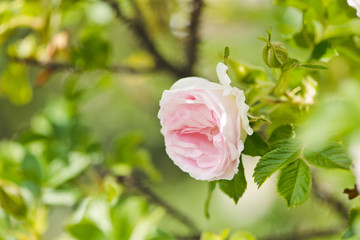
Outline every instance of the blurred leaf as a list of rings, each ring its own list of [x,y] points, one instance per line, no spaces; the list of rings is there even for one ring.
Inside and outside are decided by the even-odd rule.
[[[253,176],[256,184],[260,187],[265,181],[269,177],[275,172],[279,169],[290,163],[298,158],[302,149],[295,147],[291,147],[281,146],[269,152],[262,157],[260,159],[255,168]]]
[[[37,184],[40,185],[41,185],[43,176],[43,171],[41,165],[39,161],[33,154],[27,153],[24,158],[22,162],[22,170],[25,175],[26,179],[32,181]]]
[[[117,203],[117,205],[111,208],[111,219],[113,227],[114,233],[114,239],[129,239],[133,231],[140,219],[144,217],[149,211],[148,205],[147,205],[146,201],[140,198],[132,196]]]
[[[85,220],[79,223],[70,225],[67,227],[67,231],[75,238],[79,240],[105,240],[109,239],[105,234],[104,232],[100,230],[96,224],[90,221]]]
[[[265,70],[259,67],[252,66],[249,64],[242,63],[234,60],[232,59],[228,59],[229,64],[231,68],[234,72],[237,79],[240,83],[244,83],[249,85],[252,84],[257,83],[255,82],[261,80],[264,81],[269,81],[265,72]]]
[[[24,218],[26,215],[27,211],[27,207],[22,195],[18,186],[11,182],[0,179],[0,205],[2,209],[3,209],[9,214],[15,217],[16,218]]]
[[[351,210],[349,214],[349,226],[345,231],[342,236],[341,239],[347,239],[356,240],[360,234],[360,210],[359,208],[355,208]]]
[[[77,68],[90,68],[88,69],[95,68],[103,68],[107,66],[109,57],[110,49],[109,42],[104,37],[102,33],[101,28],[97,28],[93,26],[94,27],[85,28],[81,35],[80,42],[75,46],[73,48],[72,55],[73,53],[72,59]]]
[[[247,136],[246,141],[245,139],[244,150],[242,151],[242,155],[243,154],[251,156],[263,156],[267,151],[268,147],[268,143],[256,132],[254,132],[251,136]]]
[[[278,182],[277,187],[279,193],[287,202],[288,207],[294,207],[302,203],[309,197],[311,186],[311,173],[310,169],[303,160],[299,159],[288,165],[282,169],[280,173]]]
[[[324,146],[318,149],[315,149],[309,146],[304,149],[304,156],[306,160],[311,164],[318,167],[327,168],[334,168],[349,169],[352,162],[350,158],[349,158],[345,149],[341,144],[334,142],[329,143]]]
[[[239,200],[246,190],[247,184],[245,176],[244,169],[241,157],[240,156],[240,160],[238,168],[238,173],[234,176],[232,180],[220,180],[218,181],[221,191],[225,193],[227,195],[234,200],[235,204],[237,204]]]
[[[229,239],[230,240],[256,240],[256,237],[252,235],[252,234],[248,232],[241,231],[239,232],[235,232],[234,235],[233,233]]]
[[[201,235],[200,240],[226,240],[226,238],[227,238],[229,234],[229,230],[227,229],[225,229],[220,235],[207,231],[203,232]]]
[[[295,133],[294,126],[291,124],[286,124],[282,125],[273,130],[270,136],[268,141],[271,143],[272,143],[276,142],[280,140],[287,139],[295,137]]]
[[[138,132],[133,132],[135,133],[130,133],[123,136],[117,140],[113,154],[109,157],[108,162],[112,167],[115,172],[120,175],[125,175],[130,174],[134,167],[142,170],[150,177],[155,180],[159,180],[160,175],[153,165],[152,162],[151,156],[147,150],[142,148],[139,146],[143,141],[144,135]]]
[[[55,188],[72,179],[75,178],[79,175],[88,167],[89,167],[93,160],[90,156],[83,153],[77,152],[71,152],[69,155],[69,160],[68,164],[52,174],[47,181],[47,185]]]
[[[0,79],[1,81],[0,85],[1,93],[5,95],[15,104],[21,105],[29,102],[32,98],[32,89],[26,77],[26,71],[24,66],[16,63],[10,63],[3,74]]]
[[[75,188],[57,189],[53,189],[49,188],[44,190],[42,196],[42,200],[44,204],[55,206],[70,206],[68,207],[74,206],[81,197],[81,194],[79,189]]]
[[[118,201],[121,194],[123,190],[123,186],[119,184],[116,180],[116,178],[110,176],[106,176],[103,182],[103,186],[104,190],[107,195],[107,197],[108,201],[112,204],[114,204]]]
[[[217,183],[216,181],[212,181],[208,183],[208,193],[204,207],[204,213],[206,218],[209,219],[210,217],[209,211],[209,207],[211,199],[213,192],[214,191],[216,187],[216,183]]]
[[[6,162],[17,164],[21,163],[25,155],[25,151],[22,145],[16,142],[10,141],[1,141],[0,144],[0,159],[3,165]]]

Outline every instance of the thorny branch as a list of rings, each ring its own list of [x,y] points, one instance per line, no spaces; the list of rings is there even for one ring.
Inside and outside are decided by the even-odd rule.
[[[28,65],[31,66],[36,66],[41,68],[48,69],[54,71],[66,71],[81,72],[85,70],[85,69],[78,68],[74,65],[69,63],[58,62],[54,61],[43,61],[37,60],[33,58],[27,58],[7,57],[10,61]],[[137,73],[144,73],[151,72],[151,69],[147,70],[140,70],[132,68],[128,66],[122,65],[115,65],[107,67],[101,68],[102,69],[114,72],[118,72]]]
[[[192,7],[191,18],[189,28],[189,33],[188,38],[186,44],[187,66],[187,70],[189,75],[193,72],[193,68],[195,63],[197,59],[197,52],[198,54],[197,48],[199,44],[199,30],[201,11],[202,13],[203,0],[192,0]]]
[[[333,196],[332,196],[327,192],[320,187],[316,181],[316,178],[313,177],[313,185],[312,187],[314,195],[321,200],[329,204],[329,206],[333,208],[336,212],[338,212],[341,217],[342,217],[347,223],[349,219],[348,212],[349,212],[347,207],[340,201]]]
[[[198,230],[195,224],[187,217],[181,213],[176,209],[170,205],[165,201],[157,195],[148,187],[137,177],[136,178],[136,174],[131,175],[133,176],[128,177],[118,176],[117,179],[118,181],[128,187],[132,187],[133,188],[146,197],[152,203],[162,207],[172,216],[180,222],[185,226],[186,226],[194,233],[198,233]]]
[[[121,11],[119,4],[114,0],[102,0],[105,2],[109,3],[113,10],[114,10],[117,17],[119,19],[126,23],[143,45],[144,48],[151,54],[152,54],[155,59],[157,68],[160,69],[166,70],[174,75],[179,78],[184,77],[188,74],[183,68],[177,67],[173,65],[167,60],[164,57],[158,50],[155,45],[155,44],[146,30],[146,26],[142,18],[140,13],[139,15],[139,11],[137,8],[138,14],[137,19],[130,19],[125,16]],[[133,2],[136,9],[136,2]]]

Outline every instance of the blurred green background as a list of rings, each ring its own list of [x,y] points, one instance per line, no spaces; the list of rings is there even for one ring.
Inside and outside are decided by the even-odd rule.
[[[236,206],[230,198],[216,189],[210,207],[211,219],[206,219],[203,211],[208,189],[207,182],[196,181],[176,167],[166,154],[157,113],[162,92],[169,87],[180,77],[164,69],[158,69],[156,60],[126,21],[119,19],[111,4],[115,2],[122,10],[126,19],[142,19],[138,24],[145,29],[160,53],[174,66],[187,65],[185,52],[191,8],[191,0],[144,0],[130,1],[10,0],[1,0],[0,5],[0,139],[0,172],[3,186],[14,184],[24,199],[27,213],[22,214],[20,210],[12,217],[13,210],[0,210],[0,239],[173,239],[193,234],[161,208],[149,203],[144,197],[116,182],[114,177],[102,175],[103,168],[113,170],[117,175],[127,176],[136,168],[146,173],[145,182],[152,190],[195,222],[201,232],[207,230],[219,233],[226,228],[251,232],[255,236],[268,236],[333,228],[345,228],[345,220],[330,204],[312,195],[306,204],[288,210],[285,203],[276,193],[275,175],[258,190],[251,177],[258,158],[244,157],[244,164],[249,187]],[[265,36],[265,30],[272,28],[272,39],[285,43],[290,56],[294,56],[301,61],[306,61],[323,38],[313,39],[313,46],[298,47],[294,35],[302,31],[304,24],[303,11],[291,5],[289,1],[250,0],[205,0],[200,18],[198,56],[190,74],[216,81],[215,65],[223,59],[223,48],[229,46],[231,58],[263,69],[270,76],[273,72],[262,62],[262,50],[264,43],[256,38]],[[352,35],[356,52],[343,46],[349,46],[345,40],[334,39],[339,42],[336,55],[330,47],[321,56],[330,69],[318,74],[320,96],[338,96],[342,81],[359,77],[360,24],[353,9],[347,6],[346,10],[354,19],[349,26],[339,20],[326,34],[336,36]],[[342,192],[344,188],[354,187],[354,177],[350,171],[313,169],[321,187],[349,207],[359,205],[359,198],[350,202]],[[310,239],[338,239],[342,231],[333,236],[315,237]],[[230,76],[236,80],[236,72],[230,70]],[[357,130],[359,121],[349,131]],[[18,204],[21,208],[21,200],[15,200]]]

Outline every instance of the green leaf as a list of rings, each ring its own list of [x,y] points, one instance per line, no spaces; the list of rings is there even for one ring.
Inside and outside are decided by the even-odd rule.
[[[209,182],[208,193],[206,201],[204,207],[204,213],[207,219],[211,218],[210,217],[209,211],[209,207],[213,191],[214,191],[216,187],[216,183],[218,182],[214,181],[211,181],[213,182]]]
[[[235,232],[234,235],[233,233],[229,239],[230,240],[256,240],[256,237],[251,234],[251,233],[243,231],[238,231],[240,232]]]
[[[272,143],[285,139],[292,138],[295,136],[294,126],[291,124],[286,124],[280,126],[275,129],[274,129],[269,138],[269,142]]]
[[[109,238],[104,234],[104,232],[100,230],[96,224],[90,221],[85,220],[77,224],[69,225],[67,229],[70,234],[75,238],[79,240],[105,240]]]
[[[313,149],[309,146],[304,149],[304,156],[306,161],[315,166],[323,168],[334,168],[349,169],[351,164],[351,160],[348,156],[345,149],[341,144],[334,142],[330,142],[330,143],[318,149]]]
[[[308,197],[310,193],[312,178],[310,169],[304,161],[300,159],[298,159],[282,169],[279,178],[277,186],[279,194],[284,198],[287,202],[288,207],[294,207],[304,202]]]
[[[203,232],[201,235],[200,240],[226,240],[229,234],[229,229],[225,229],[220,235],[207,231]]]
[[[27,207],[23,198],[20,191],[20,188],[12,182],[4,180],[0,180],[0,206],[4,211],[13,216],[16,218],[24,218],[26,215],[27,211]]]
[[[256,132],[255,131],[252,135],[247,137],[244,144],[244,149],[242,153],[250,156],[263,156],[267,151],[268,147],[268,143]]]
[[[238,169],[238,173],[236,174],[232,180],[219,180],[219,186],[222,191],[223,192],[227,195],[234,200],[234,201],[236,205],[238,201],[245,191],[246,190],[247,184],[245,176],[244,169],[241,157],[240,156],[240,161]]]
[[[341,239],[350,239],[355,240],[359,238],[353,238],[360,235],[360,208],[354,208],[356,209],[352,209],[349,214],[349,226],[345,231],[342,236]]]
[[[1,93],[5,95],[15,104],[21,105],[29,102],[32,98],[32,90],[30,85],[26,77],[25,67],[19,64],[11,63],[13,64],[9,64],[7,68],[3,74],[0,79],[0,87]]]
[[[298,148],[280,147],[269,152],[261,158],[260,159],[255,168],[253,176],[255,181],[259,187],[264,183],[266,179],[279,169],[286,165],[295,160],[299,157],[301,150],[302,149]]]
[[[66,166],[61,167],[61,168],[52,175],[50,177],[47,182],[49,186],[56,187],[57,187],[70,180],[76,177],[80,174],[92,163],[92,159],[87,155],[83,153],[75,152],[71,152],[69,158],[69,164]]]

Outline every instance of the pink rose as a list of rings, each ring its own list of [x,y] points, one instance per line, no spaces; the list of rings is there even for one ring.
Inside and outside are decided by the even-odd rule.
[[[165,138],[166,152],[176,165],[196,179],[209,181],[221,179],[232,179],[238,170],[239,158],[244,147],[243,143],[248,133],[250,135],[254,132],[249,125],[247,114],[249,107],[245,102],[245,97],[243,92],[237,88],[230,86],[231,81],[226,72],[228,67],[220,62],[217,66],[216,71],[221,84],[211,82],[203,78],[193,77],[184,78],[177,81],[169,90],[165,90],[160,101],[160,109],[158,114],[162,127],[161,131]]]
[[[356,9],[357,11],[357,16],[360,17],[360,0],[347,0],[349,6],[350,6]]]

